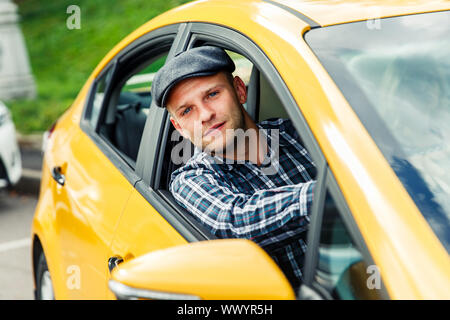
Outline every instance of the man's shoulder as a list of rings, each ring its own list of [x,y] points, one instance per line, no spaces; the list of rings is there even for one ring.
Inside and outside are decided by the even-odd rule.
[[[284,131],[285,130],[291,127],[292,127],[292,122],[290,119],[278,118],[270,118],[263,121],[259,122],[259,124],[262,128],[267,129],[279,129]]]
[[[282,137],[288,142],[290,142],[298,140],[299,136],[291,120],[290,119],[278,118],[270,118],[259,123],[259,126],[264,129],[269,130],[273,130],[278,129],[281,137]]]

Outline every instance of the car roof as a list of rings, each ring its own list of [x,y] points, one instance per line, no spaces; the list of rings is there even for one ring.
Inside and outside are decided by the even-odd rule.
[[[111,51],[93,73],[94,77],[112,57],[121,49],[132,41],[155,28],[169,24],[187,22],[207,22],[232,26],[236,24],[239,25],[239,21],[232,22],[233,15],[229,15],[229,12],[241,11],[245,17],[259,24],[262,20],[258,17],[270,15],[270,19],[278,21],[279,25],[284,19],[283,28],[300,28],[302,34],[312,27],[325,26],[396,16],[446,10],[450,10],[450,1],[444,0],[321,0],[196,0],[172,9],[152,19],[129,35]],[[280,16],[280,11],[296,17],[298,21],[288,26],[290,19]],[[268,7],[278,7],[277,15],[272,11],[268,12]],[[278,16],[273,19],[272,15]],[[253,11],[253,15],[248,14]]]
[[[422,13],[435,11],[450,10],[450,1],[440,0],[392,0],[388,1],[384,0],[291,0],[263,0],[300,14],[304,16],[304,20],[310,24],[315,22],[319,26],[327,26],[331,25],[357,21],[369,20],[394,16]]]

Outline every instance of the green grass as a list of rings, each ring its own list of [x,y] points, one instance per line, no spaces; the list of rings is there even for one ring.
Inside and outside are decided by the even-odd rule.
[[[122,39],[141,25],[157,15],[190,0],[66,0],[50,1],[28,0],[16,0],[21,18],[20,26],[24,35],[31,63],[32,71],[36,81],[38,94],[35,100],[16,100],[7,102],[11,110],[14,121],[19,132],[24,134],[44,131],[69,107],[89,75],[104,56]],[[81,29],[69,30],[66,25],[66,21],[70,14],[65,13],[68,5],[78,5],[81,10]]]

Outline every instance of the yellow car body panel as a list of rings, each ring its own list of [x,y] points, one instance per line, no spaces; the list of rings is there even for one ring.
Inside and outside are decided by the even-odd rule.
[[[107,293],[107,283],[109,276],[107,251],[109,250],[118,219],[132,191],[133,187],[80,128],[77,118],[72,112],[79,105],[83,105],[84,98],[74,103],[74,108],[60,118],[47,147],[43,165],[43,177],[39,205],[36,211],[35,224],[39,224],[41,230],[33,230],[43,244],[50,272],[53,276],[54,291],[56,299],[102,299]],[[54,167],[61,167],[66,179],[65,186],[59,186],[50,174]]]
[[[154,251],[188,243],[147,201],[137,190],[134,190],[119,222],[111,248],[111,256],[118,256],[126,262],[129,260]],[[116,297],[109,291],[108,298],[113,299]]]
[[[189,3],[159,16],[142,26],[119,43],[102,61],[92,74],[77,101],[58,124],[57,130],[67,130],[69,135],[78,136],[78,144],[67,148],[61,140],[61,150],[52,154],[62,161],[76,152],[79,161],[91,168],[93,176],[79,177],[78,184],[88,183],[99,196],[107,196],[111,203],[95,210],[109,211],[113,206],[125,208],[132,187],[119,174],[106,178],[93,173],[98,169],[93,162],[109,163],[110,167],[101,169],[105,172],[118,172],[79,128],[80,120],[88,85],[115,55],[126,46],[143,35],[162,26],[185,22],[204,22],[227,26],[238,31],[252,39],[264,52],[276,68],[291,92],[322,150],[352,212],[360,232],[375,263],[378,267],[390,297],[394,299],[450,299],[450,260],[446,251],[344,97],[301,36],[310,28],[307,23],[270,2],[256,1],[235,1],[215,0]],[[278,2],[297,10],[322,25],[328,25],[396,15],[450,9],[449,1],[388,1],[380,2],[370,1],[362,3],[355,1],[279,1]],[[61,250],[58,237],[69,230],[59,230],[45,218],[55,213],[45,211],[53,208],[48,189],[55,188],[53,180],[44,176],[40,198],[33,230],[43,239],[51,273],[59,276],[65,273],[58,258],[54,256]],[[108,221],[96,221],[92,211],[92,220],[78,221],[77,228],[70,231],[72,235],[84,239],[84,257],[78,256],[78,263],[86,263],[95,257],[88,249],[99,247],[112,240],[110,233],[113,223]],[[151,246],[126,243],[127,229],[120,230],[112,245],[125,256],[129,253],[139,255],[155,248],[179,244],[185,241],[174,234],[172,227],[159,221],[154,225],[166,238],[160,243]],[[139,210],[150,210],[150,220],[157,214],[144,199],[133,193],[133,205],[127,209],[136,220],[141,219]],[[90,204],[81,201],[76,206],[66,203],[69,208],[94,210]],[[64,297],[65,283],[55,283],[55,291]],[[96,239],[92,238],[85,229],[90,224],[96,227]],[[105,276],[106,260],[103,265],[93,267]],[[368,9],[372,5],[380,8],[374,16]],[[133,245],[133,250],[126,248]],[[132,225],[132,220],[126,223]]]

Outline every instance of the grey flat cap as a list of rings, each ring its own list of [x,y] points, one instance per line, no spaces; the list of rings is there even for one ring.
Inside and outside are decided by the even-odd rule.
[[[208,46],[202,47],[194,48],[179,54],[167,62],[156,74],[153,81],[151,90],[153,98],[157,106],[161,107],[165,107],[170,90],[178,83],[183,80],[192,77],[213,75],[221,71],[227,71],[231,73],[236,69],[233,61],[224,50],[218,47]]]

